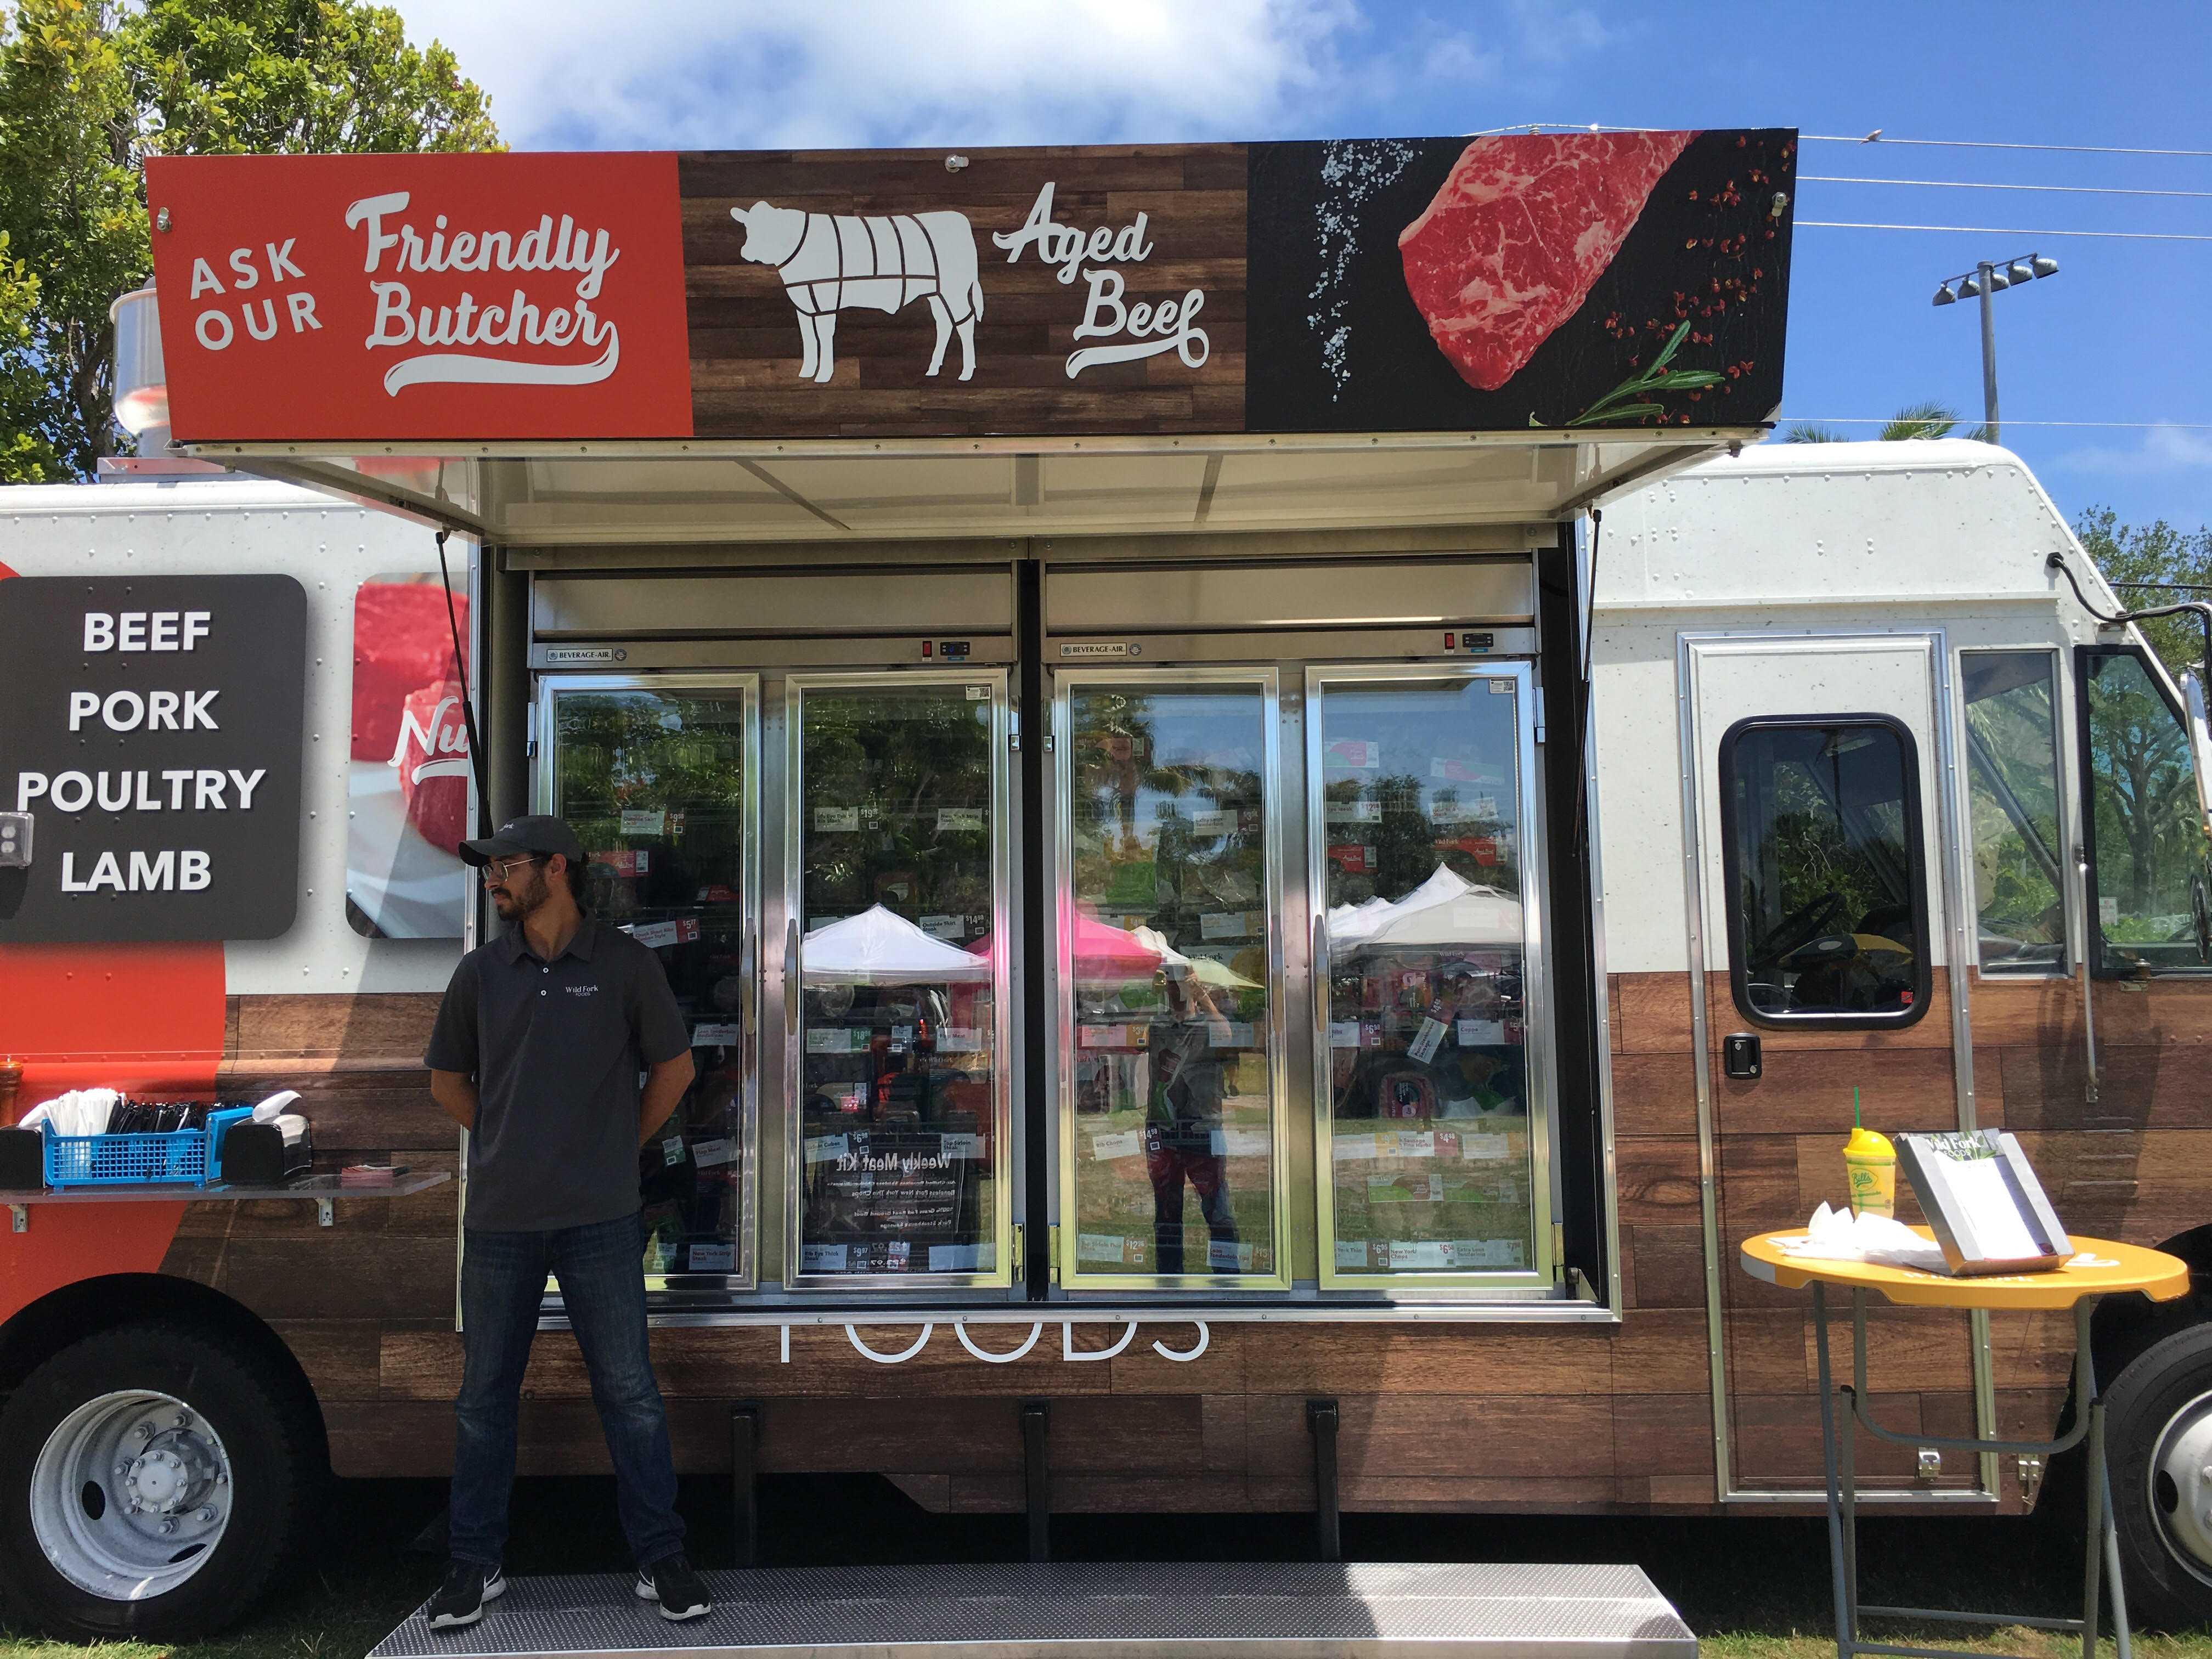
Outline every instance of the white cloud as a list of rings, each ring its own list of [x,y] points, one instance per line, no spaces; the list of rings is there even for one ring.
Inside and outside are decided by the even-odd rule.
[[[611,9],[599,0],[399,0],[413,38],[439,37],[457,52],[463,71],[487,88],[504,136],[519,148],[779,148],[1151,141],[1255,136],[1291,125],[1306,131],[1346,78],[1340,58],[1364,29],[1356,0],[666,0]]]
[[[2140,475],[2212,467],[2212,431],[2185,425],[2162,424],[2148,428],[2138,445],[2131,449],[2095,445],[2073,450],[2058,458],[2057,465],[2075,471],[2119,475]]]

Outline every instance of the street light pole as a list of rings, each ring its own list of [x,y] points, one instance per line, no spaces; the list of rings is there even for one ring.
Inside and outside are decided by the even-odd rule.
[[[1962,297],[1979,299],[1984,414],[1984,439],[1993,445],[2000,441],[1993,301],[1996,291],[2057,273],[2057,261],[2035,252],[2021,258],[2004,262],[1980,261],[1973,272],[1944,280],[1931,301],[1936,307],[1949,306]]]
[[[1985,433],[1986,441],[1993,445],[2000,442],[1994,319],[1994,266],[1989,262],[1981,262],[1978,267],[1980,291],[1979,298]]]

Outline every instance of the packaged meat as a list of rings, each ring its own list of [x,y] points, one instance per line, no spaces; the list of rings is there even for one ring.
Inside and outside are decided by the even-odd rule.
[[[351,750],[353,759],[390,761],[400,737],[403,705],[410,694],[424,685],[454,678],[453,632],[457,623],[465,659],[470,623],[467,595],[455,592],[449,622],[445,586],[436,581],[367,581],[359,589],[356,599]]]
[[[1504,386],[1580,307],[1636,223],[1660,179],[1697,135],[1693,131],[1491,136],[1469,143],[1426,209],[1400,234],[1399,243],[1407,289],[1440,349],[1469,385],[1488,392]]]

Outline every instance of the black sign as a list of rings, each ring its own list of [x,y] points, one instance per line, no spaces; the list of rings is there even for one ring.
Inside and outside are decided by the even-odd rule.
[[[28,858],[0,859],[0,943],[220,940],[271,939],[290,929],[297,906],[307,599],[299,581],[283,574],[85,579],[17,577],[0,581],[0,664],[6,664],[6,700],[0,714],[0,814],[11,814]]]

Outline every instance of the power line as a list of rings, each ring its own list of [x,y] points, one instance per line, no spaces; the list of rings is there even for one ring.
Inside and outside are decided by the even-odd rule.
[[[2071,145],[1992,141],[1956,141],[1887,137],[1878,129],[1871,134],[1850,136],[1799,134],[1801,141],[1846,143],[2018,150],[2085,154],[2199,157],[2212,157],[2212,150],[2203,149]]]
[[[2057,237],[2212,242],[2212,234],[2115,231],[2036,229],[1862,222],[1824,222],[1794,220],[1796,228],[1848,228],[1870,230],[1970,234],[2012,236],[2035,239]]]
[[[2142,430],[2159,429],[2212,431],[2212,422],[2017,420],[2008,418],[2002,422],[2006,426]],[[1839,425],[1844,424],[1872,424],[1885,426],[1899,422],[1899,416],[1872,417],[1814,417],[1797,416],[1778,416],[1776,421],[1807,424]]]
[[[2021,191],[2100,195],[2201,198],[2212,198],[2212,191],[2137,189],[2098,186],[2081,186],[1862,177],[1838,177],[1799,174],[1797,181],[1861,185],[1878,185],[2002,191]]]
[[[1798,135],[1800,142],[1820,142],[1862,145],[1874,143],[1903,146],[2017,150],[2077,154],[2120,155],[2212,158],[2212,149],[2073,145],[1994,141],[1963,141],[1886,137],[1878,128],[1870,133],[1856,135]],[[1649,129],[1597,124],[1518,123],[1465,133],[1463,137],[1472,137],[1525,132],[1533,136],[1546,131],[1563,132],[1634,132]]]

